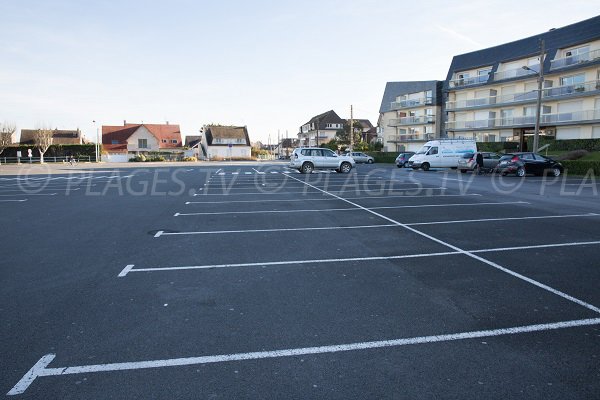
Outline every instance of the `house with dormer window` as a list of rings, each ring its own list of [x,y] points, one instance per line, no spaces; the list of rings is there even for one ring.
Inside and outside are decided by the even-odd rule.
[[[179,125],[168,124],[132,124],[125,121],[123,126],[102,126],[102,141],[103,149],[107,155],[108,162],[126,162],[135,155],[161,152],[168,153],[183,153],[183,148],[181,134]]]
[[[211,125],[207,125],[201,129],[203,135],[201,145],[204,153],[209,159],[215,159],[240,158],[247,159],[251,157],[251,144],[248,132],[247,127]]]

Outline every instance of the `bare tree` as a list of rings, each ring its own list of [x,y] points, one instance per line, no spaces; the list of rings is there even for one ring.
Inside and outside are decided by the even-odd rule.
[[[5,148],[9,147],[12,143],[13,134],[14,134],[16,130],[16,126],[13,124],[3,123],[5,124],[0,125],[0,155],[4,150]]]
[[[44,154],[52,144],[53,138],[53,131],[50,129],[38,129],[34,134],[34,139],[33,137],[34,144],[38,150],[40,154],[40,163],[44,163]]]

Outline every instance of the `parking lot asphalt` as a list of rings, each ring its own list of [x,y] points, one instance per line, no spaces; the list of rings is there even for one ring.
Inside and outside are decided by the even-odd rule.
[[[1,385],[6,395],[32,399],[128,398],[227,399],[254,398],[318,399],[411,398],[498,399],[502,398],[591,399],[600,394],[600,208],[599,185],[593,177],[508,177],[461,174],[451,170],[411,171],[388,165],[360,165],[347,175],[322,170],[306,176],[288,168],[283,163],[101,168],[0,176],[0,206],[2,218],[0,269],[3,279],[0,301],[2,323],[0,347]]]

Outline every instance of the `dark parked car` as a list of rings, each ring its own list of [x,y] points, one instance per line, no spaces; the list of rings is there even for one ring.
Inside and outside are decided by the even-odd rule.
[[[474,171],[477,166],[476,161],[476,157],[477,153],[465,153],[462,158],[459,159],[457,168],[463,173],[465,173],[468,171]],[[492,152],[481,152],[483,159],[483,168],[487,170],[494,170],[497,166],[502,156]]]
[[[407,168],[408,166],[408,162],[411,156],[415,154],[414,152],[401,152],[397,157],[395,161],[396,164],[398,168],[402,168],[403,167]]]
[[[547,172],[556,177],[563,173],[564,169],[560,163],[550,158],[531,152],[523,152],[519,153],[513,153],[502,156],[496,170],[503,175],[510,174],[515,174],[521,178],[527,174],[542,175]]]

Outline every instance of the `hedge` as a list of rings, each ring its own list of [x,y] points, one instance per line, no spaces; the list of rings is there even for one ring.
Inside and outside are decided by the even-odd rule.
[[[48,150],[44,155],[44,157],[64,157],[72,155],[76,157],[87,156],[95,157],[95,144],[71,145],[60,145],[51,145]],[[5,149],[0,155],[2,157],[13,158],[17,158],[17,151],[21,151],[22,158],[27,157],[27,150],[32,148],[33,157],[39,157],[39,153],[37,149],[34,145],[15,145]]]
[[[585,150],[592,152],[593,151],[600,151],[600,139],[582,139],[560,140],[548,139],[544,138],[540,138],[540,147],[550,143],[549,150],[552,151],[562,151]],[[528,148],[531,148],[533,143],[533,139],[531,136],[528,140]]]
[[[376,163],[394,163],[399,153],[400,152],[364,152],[367,154],[373,157]]]
[[[592,171],[593,171],[594,175],[600,177],[600,161],[593,161],[571,160],[560,161],[565,168],[567,173],[571,175],[585,175]]]

